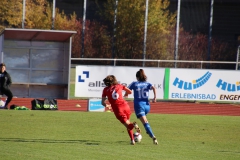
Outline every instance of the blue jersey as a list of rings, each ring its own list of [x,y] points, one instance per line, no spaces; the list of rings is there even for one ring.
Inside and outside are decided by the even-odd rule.
[[[147,102],[149,98],[149,90],[153,89],[152,88],[152,84],[148,82],[144,81],[145,82],[136,81],[134,82],[132,82],[129,86],[128,88],[131,90],[133,90],[134,94],[134,102],[137,103],[135,102],[140,102],[142,101]]]
[[[152,84],[148,82],[145,81],[145,82],[136,81],[131,83],[128,88],[134,92],[134,107],[135,113],[137,117],[138,118],[139,118],[148,114],[150,110],[150,105],[148,101],[149,97],[149,90],[153,89],[152,88]]]

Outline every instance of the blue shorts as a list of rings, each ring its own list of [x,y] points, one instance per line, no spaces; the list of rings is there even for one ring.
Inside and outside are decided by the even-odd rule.
[[[138,118],[143,117],[141,116],[145,116],[149,113],[150,109],[150,105],[149,102],[146,102],[142,101],[140,102],[134,102],[134,108],[137,119]]]

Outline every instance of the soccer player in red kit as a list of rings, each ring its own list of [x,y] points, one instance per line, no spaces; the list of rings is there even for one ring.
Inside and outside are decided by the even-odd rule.
[[[132,123],[130,122],[130,118],[131,112],[130,108],[127,102],[128,101],[125,101],[122,95],[122,91],[126,91],[129,95],[130,93],[131,95],[132,91],[123,85],[119,84],[118,83],[116,77],[113,75],[108,75],[103,81],[106,86],[103,90],[102,95],[102,105],[108,108],[113,110],[114,113],[116,118],[126,127],[128,133],[131,140],[131,144],[134,145],[135,143],[133,134],[133,130],[134,126],[135,128],[139,133],[141,131],[136,123],[137,122]],[[107,98],[110,104],[111,105],[106,104],[106,102]]]

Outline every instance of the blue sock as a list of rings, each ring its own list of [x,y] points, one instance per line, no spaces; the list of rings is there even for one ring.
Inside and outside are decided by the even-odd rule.
[[[144,126],[144,127],[146,131],[148,135],[149,133],[149,135],[151,138],[155,136],[154,135],[150,126],[149,123],[145,123]]]

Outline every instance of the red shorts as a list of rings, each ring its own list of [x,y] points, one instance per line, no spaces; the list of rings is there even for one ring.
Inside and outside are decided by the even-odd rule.
[[[126,105],[119,107],[115,109],[113,109],[114,113],[116,117],[121,123],[125,123],[126,121],[130,119],[131,111],[129,106],[128,105],[127,103]]]

